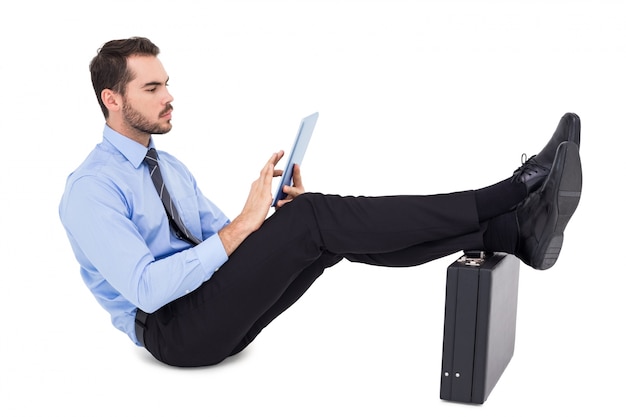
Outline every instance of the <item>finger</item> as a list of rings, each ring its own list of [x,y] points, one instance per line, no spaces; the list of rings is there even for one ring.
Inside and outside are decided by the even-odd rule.
[[[261,177],[264,184],[271,183],[272,180],[274,176],[274,173],[275,169],[274,164],[268,163],[263,169],[261,173]]]
[[[292,178],[293,186],[297,188],[301,188],[302,186],[302,180],[300,167],[298,164],[294,164],[293,173]]]
[[[287,195],[287,199],[290,200],[302,194],[303,190],[302,188],[297,188],[293,186],[284,185],[286,186],[283,186],[283,192]]]
[[[283,199],[278,201],[276,204],[276,208],[280,208],[292,201],[293,201],[293,198],[286,198],[288,199]]]
[[[280,161],[284,154],[284,151],[280,150],[280,151],[273,153],[267,162],[267,164],[271,164],[275,165]]]
[[[277,155],[278,154],[274,153],[272,155],[267,161],[263,167],[261,171],[264,172],[270,166],[274,166],[277,160]]]

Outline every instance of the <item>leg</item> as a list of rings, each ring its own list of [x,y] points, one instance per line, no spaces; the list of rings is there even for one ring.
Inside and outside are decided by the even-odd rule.
[[[240,352],[252,342],[260,332],[276,318],[294,304],[309,288],[318,277],[323,273],[326,268],[336,264],[343,259],[341,256],[328,253],[324,253],[320,258],[303,271],[285,291],[274,305],[262,316],[257,320],[244,337],[231,353],[232,356]]]
[[[149,316],[145,336],[147,349],[158,359],[166,363],[181,366],[197,366],[217,363],[246,346],[265,326],[300,297],[325,268],[339,261],[344,253],[356,255],[402,252],[421,257],[415,264],[433,256],[418,253],[428,250],[438,254],[443,251],[437,247],[436,241],[446,241],[446,252],[451,250],[449,240],[455,236],[480,232],[472,191],[447,195],[367,198],[342,197],[308,194],[301,196],[269,218],[261,228],[247,239],[211,279],[194,292],[171,303]]]
[[[479,191],[430,196],[406,196],[363,198],[330,196],[307,194],[299,197],[266,221],[259,231],[250,236],[213,277],[196,291],[164,307],[148,318],[146,333],[146,347],[161,361],[179,366],[197,366],[217,363],[244,348],[262,329],[300,297],[324,270],[344,257],[354,261],[387,266],[416,265],[463,249],[480,247],[499,251],[498,246],[484,246],[482,237],[504,234],[493,230],[506,226],[515,229],[515,240],[511,252],[536,269],[544,269],[553,265],[560,249],[564,229],[577,205],[582,181],[578,145],[579,123],[575,115],[566,115],[546,148],[517,171],[511,182],[523,185],[528,198],[514,208],[508,200],[504,206],[494,209],[491,204],[501,200],[482,193],[501,189],[507,182]]]
[[[352,262],[362,263],[372,265],[394,267],[407,267],[420,265],[452,254],[467,249],[484,249],[483,235],[488,224],[481,224],[480,229],[475,232],[455,237],[420,244],[401,250],[393,252],[377,254],[349,254],[345,255],[346,259]]]

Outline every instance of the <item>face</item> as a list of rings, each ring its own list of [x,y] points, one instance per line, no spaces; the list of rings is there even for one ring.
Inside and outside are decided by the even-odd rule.
[[[162,134],[171,131],[172,105],[173,98],[169,93],[167,87],[169,78],[158,58],[151,56],[131,56],[128,60],[129,69],[135,74],[135,78],[127,84],[126,90],[122,98],[121,122],[124,126],[125,134],[134,139],[139,139],[143,142],[152,134]]]

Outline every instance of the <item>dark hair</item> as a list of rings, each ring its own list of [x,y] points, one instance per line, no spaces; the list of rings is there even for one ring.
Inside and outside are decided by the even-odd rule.
[[[106,43],[99,49],[97,54],[92,60],[89,66],[93,88],[105,118],[108,118],[108,110],[102,101],[101,92],[105,89],[110,89],[117,93],[124,94],[128,83],[134,79],[135,75],[128,69],[127,62],[128,57],[135,55],[153,56],[157,56],[160,52],[159,48],[148,39],[141,37],[131,37],[133,38],[118,40],[113,40]]]

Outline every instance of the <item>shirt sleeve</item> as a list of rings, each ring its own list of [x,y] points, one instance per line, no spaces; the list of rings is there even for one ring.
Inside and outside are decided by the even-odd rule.
[[[228,259],[217,233],[213,233],[200,245],[157,259],[153,255],[143,235],[131,219],[132,206],[126,200],[122,192],[111,182],[95,176],[85,176],[74,181],[61,208],[60,214],[81,266],[89,273],[99,274],[117,291],[125,298],[139,308],[149,313],[153,312],[168,303],[194,290],[211,277],[215,270]]]

